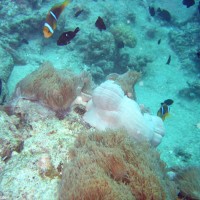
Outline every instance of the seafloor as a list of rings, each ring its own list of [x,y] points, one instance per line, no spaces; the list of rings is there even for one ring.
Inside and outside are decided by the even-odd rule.
[[[60,118],[53,112],[56,110],[47,109],[33,101],[26,100],[26,96],[21,95],[17,102],[12,98],[15,91],[14,99],[19,93],[14,89],[17,83],[45,62],[50,62],[55,68],[67,70],[75,74],[80,74],[84,70],[91,74],[94,83],[91,92],[95,87],[105,81],[108,75],[114,73],[122,74],[130,70],[135,70],[142,74],[135,86],[136,102],[143,105],[155,116],[160,107],[160,103],[167,99],[173,99],[174,103],[171,106],[170,115],[164,120],[165,135],[157,148],[161,158],[169,169],[190,167],[200,165],[200,56],[198,55],[200,38],[199,34],[200,16],[198,9],[198,3],[188,8],[179,0],[170,1],[166,0],[99,0],[93,1],[73,0],[64,10],[57,22],[57,27],[52,37],[48,39],[44,38],[42,31],[46,16],[51,7],[61,1],[39,0],[5,0],[0,2],[0,79],[2,84],[0,96],[1,107],[0,112],[0,199],[4,200],[17,199],[39,199],[44,200],[57,199],[63,164],[68,160],[68,149],[73,146],[75,138],[81,133],[95,131],[92,127],[86,126],[79,111],[75,112],[71,107],[66,116]],[[67,46],[57,46],[56,42],[62,32],[74,30],[77,26],[81,29]],[[151,16],[149,12],[149,6],[165,9],[172,15],[170,19],[159,15]],[[102,17],[106,25],[106,30],[100,31],[95,25],[98,15]],[[73,16],[80,10],[83,10],[77,17]],[[47,87],[54,88],[54,84],[50,83]],[[170,56],[170,63],[166,64]]]

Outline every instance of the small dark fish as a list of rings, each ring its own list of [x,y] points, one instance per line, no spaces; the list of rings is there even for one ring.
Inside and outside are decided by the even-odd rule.
[[[157,42],[158,46],[159,44],[160,46],[161,40],[160,38]]]
[[[0,96],[2,92],[2,80],[0,78]]]
[[[194,5],[195,4],[195,0],[183,0],[182,3],[184,5],[188,8]]]
[[[199,0],[198,8],[199,14],[200,12],[200,2]]]
[[[105,30],[106,30],[106,26],[102,18],[100,17],[99,16],[95,23],[95,25],[100,31]]]
[[[170,54],[166,63],[168,66],[170,64],[171,60],[171,56]]]
[[[172,99],[169,99],[165,100],[162,104],[161,102],[161,107],[159,109],[157,113],[157,117],[158,116],[164,121],[167,116],[169,116],[170,106],[171,105],[172,105],[174,101]]]
[[[169,22],[171,21],[171,14],[169,13],[170,12],[164,9],[158,8],[157,11],[157,15],[161,20]]]
[[[149,6],[149,13],[152,17],[156,15],[155,14],[156,12],[154,7]]]
[[[172,99],[168,99],[163,102],[168,105],[172,105],[174,101]]]
[[[29,44],[28,40],[24,38],[24,39],[21,40],[21,43],[28,44]]]
[[[199,59],[200,57],[200,52],[199,50],[196,54]]]
[[[78,17],[84,10],[82,9],[80,9],[76,11],[74,15],[74,17]]]
[[[59,46],[63,46],[69,44],[72,39],[76,36],[77,32],[80,32],[78,31],[80,30],[78,26],[74,31],[70,31],[62,33],[57,41],[57,45]]]

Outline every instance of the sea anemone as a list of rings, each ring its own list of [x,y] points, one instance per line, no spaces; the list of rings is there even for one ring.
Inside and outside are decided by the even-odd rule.
[[[84,120],[92,126],[93,126],[99,130],[125,128],[129,134],[134,140],[138,141],[147,140],[156,147],[161,141],[164,134],[164,128],[162,120],[159,117],[150,115],[151,114],[146,113],[143,115],[138,104],[133,100],[124,95],[124,93],[120,86],[113,81],[107,80],[94,90],[92,95],[92,99],[88,103],[87,107],[87,111],[84,115]]]
[[[116,131],[109,130],[105,132],[84,133],[79,135],[76,140],[74,148],[70,150],[69,159],[70,161],[64,165],[60,187],[59,200],[92,200],[96,199],[101,200],[151,200],[172,200],[176,198],[174,183],[169,180],[165,173],[164,163],[160,159],[159,155],[153,147],[146,143],[137,143],[130,140],[127,133],[124,130]]]
[[[83,91],[88,90],[87,84],[88,86],[90,83],[90,78],[87,73],[83,73],[80,75],[75,74],[67,70],[59,70],[54,68],[50,63],[46,62],[36,70],[27,76],[18,83],[15,90],[12,100],[14,102],[20,98],[27,99],[32,101],[36,101],[48,108],[56,112],[56,113],[59,118],[66,114],[75,98]]]
[[[175,176],[175,181],[177,184],[180,191],[179,195],[183,197],[185,198],[183,199],[194,200],[200,200],[200,167],[198,166],[191,166],[184,169],[177,173],[176,178]]]

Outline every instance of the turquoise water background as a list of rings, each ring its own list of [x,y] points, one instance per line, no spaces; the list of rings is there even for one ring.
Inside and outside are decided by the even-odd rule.
[[[60,1],[5,0],[0,2],[0,32],[2,36],[0,38],[0,46],[4,48],[9,47],[15,52],[10,54],[14,57],[14,64],[6,83],[8,90],[8,96],[12,96],[14,90],[17,83],[23,78],[39,67],[45,61],[50,61],[57,69],[69,69],[77,73],[85,69],[91,72],[94,80],[97,85],[103,82],[108,74],[113,73],[123,73],[130,69],[135,69],[142,72],[142,76],[135,87],[137,100],[138,104],[144,104],[155,115],[160,107],[160,103],[167,99],[173,99],[174,101],[170,111],[170,115],[164,122],[166,133],[161,143],[158,147],[161,157],[166,163],[168,167],[179,166],[184,167],[194,165],[199,165],[200,161],[200,59],[196,54],[199,49],[199,32],[200,14],[197,8],[198,3],[188,9],[178,0],[169,3],[168,0],[125,0],[121,1],[117,0],[99,0],[93,1],[73,0],[65,9],[58,20],[55,32],[51,38],[47,39],[43,37],[42,28],[45,21],[46,15],[52,6]],[[113,38],[112,32],[112,28],[119,24],[123,24],[131,29],[129,34],[133,34],[137,41],[137,45],[133,48],[127,45],[122,48],[116,50],[111,43],[109,38]],[[78,26],[80,30],[70,44],[63,46],[57,46],[56,42],[59,36],[62,32],[75,29]],[[171,15],[171,22],[163,20],[156,16],[152,17],[149,13],[149,6],[158,7],[168,10]],[[100,32],[94,25],[99,15],[103,18],[108,29]],[[180,91],[189,88],[191,84],[197,85],[197,93],[189,92],[180,96]],[[100,57],[95,58],[95,47],[100,51],[107,50]],[[77,17],[73,17],[78,8],[84,11]],[[171,55],[171,61],[169,65],[166,64],[169,55]],[[21,39],[26,39],[28,44],[23,43]],[[159,39],[161,39],[161,43],[157,44]]]

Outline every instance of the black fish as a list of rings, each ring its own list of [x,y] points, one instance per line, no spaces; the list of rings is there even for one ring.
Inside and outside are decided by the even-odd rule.
[[[161,39],[159,39],[157,43],[159,45],[161,43]]]
[[[182,3],[184,5],[188,8],[194,5],[195,4],[195,0],[183,0]]]
[[[196,54],[199,59],[200,57],[200,52],[199,50]]]
[[[172,99],[168,99],[163,102],[168,105],[168,106],[173,104],[174,101]]]
[[[152,17],[155,16],[155,12],[156,14],[154,7],[150,7],[149,5],[149,12]]]
[[[24,39],[21,40],[21,43],[28,44],[29,44],[28,40],[24,38]]]
[[[85,10],[81,9],[77,11],[76,12],[74,15],[74,17],[77,17]]]
[[[164,9],[158,8],[157,11],[157,15],[161,20],[169,22],[171,21],[171,14],[169,13],[170,12]]]
[[[62,33],[57,41],[57,45],[59,46],[63,46],[69,44],[71,40],[75,37],[77,32],[80,30],[78,26],[74,31],[70,31]]]
[[[2,92],[2,80],[0,78],[0,96]]]
[[[100,17],[99,16],[95,23],[95,25],[100,31],[105,30],[106,30],[106,27],[104,22],[102,18]]]
[[[170,64],[171,60],[171,56],[170,54],[166,63],[168,66]]]
[[[199,14],[200,12],[200,2],[199,0],[198,8]]]

